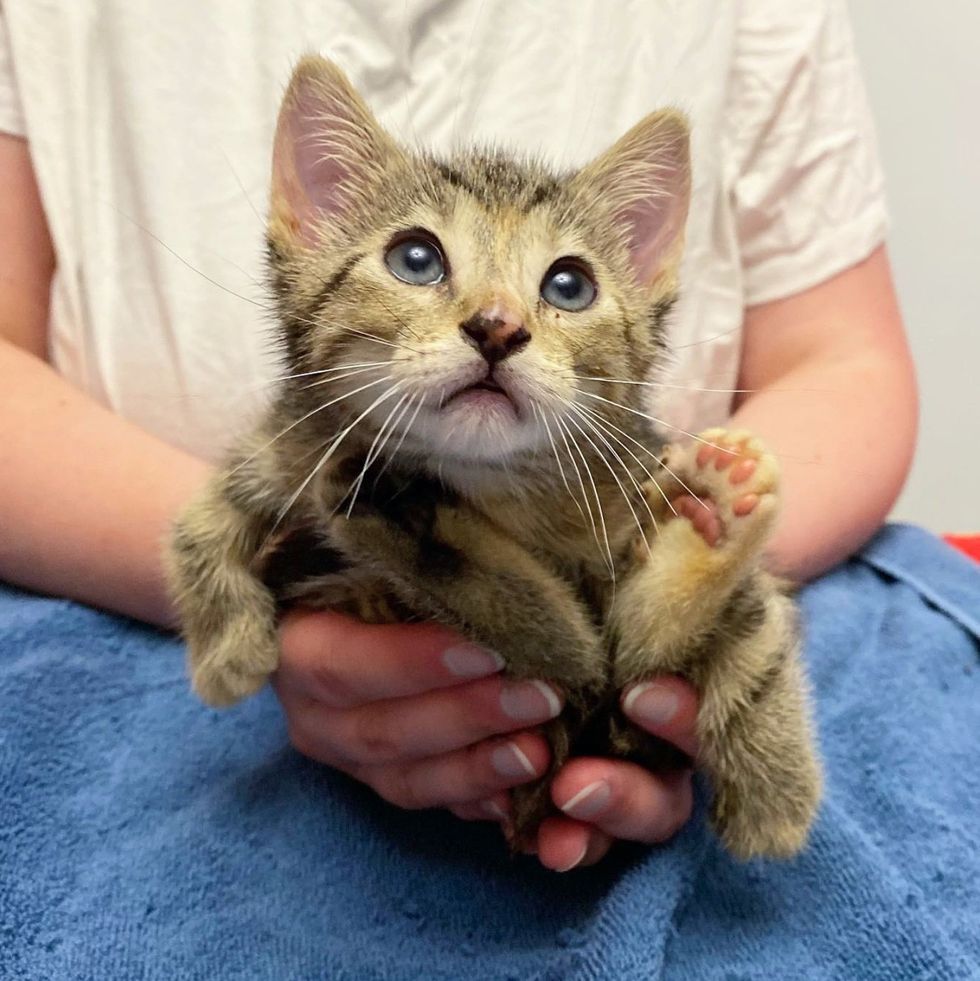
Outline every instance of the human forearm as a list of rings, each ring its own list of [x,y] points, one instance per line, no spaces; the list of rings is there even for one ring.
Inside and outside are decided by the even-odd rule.
[[[819,575],[860,547],[878,528],[889,512],[904,482],[914,443],[916,420],[912,382],[902,364],[872,356],[850,362],[822,364],[817,360],[785,375],[774,387],[756,392],[734,415],[733,424],[759,435],[779,456],[782,468],[783,507],[769,554],[772,569],[799,581]]]
[[[780,458],[783,472],[783,509],[771,551],[773,569],[801,581],[819,574],[861,546],[882,523],[902,487],[912,457],[917,429],[917,400],[915,378],[892,285],[885,249],[880,248],[863,262],[809,291],[748,311],[740,386],[754,391],[737,407],[732,424],[758,434]]]
[[[105,409],[63,380],[48,364],[10,344],[0,341],[0,388],[3,392],[0,431],[0,578],[42,592],[66,596],[164,626],[173,622],[160,559],[160,543],[173,516],[207,478],[208,466],[162,442]]]

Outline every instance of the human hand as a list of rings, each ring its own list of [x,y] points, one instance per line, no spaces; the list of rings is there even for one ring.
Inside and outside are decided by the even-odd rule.
[[[562,709],[558,694],[542,682],[514,682],[499,677],[502,661],[439,624],[368,625],[336,613],[295,610],[285,616],[280,628],[281,660],[272,682],[285,713],[291,742],[300,753],[339,769],[371,787],[387,801],[404,808],[448,807],[461,817],[500,820],[506,817],[509,788],[544,775],[551,761],[549,748],[541,734],[524,730],[553,718]]]
[[[671,838],[690,818],[693,802],[691,770],[654,774],[633,763],[603,758],[585,757],[570,760],[555,777],[551,791],[552,800],[564,815],[546,819],[539,830],[537,851],[539,860],[547,867],[561,872],[598,862],[616,839],[658,844]],[[664,677],[635,686],[623,693],[622,703],[625,714],[641,728],[673,744],[693,758],[698,754],[695,730],[699,698],[691,685],[677,677]]]

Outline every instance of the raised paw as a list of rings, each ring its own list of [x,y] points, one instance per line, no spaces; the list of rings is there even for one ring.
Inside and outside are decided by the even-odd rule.
[[[664,465],[673,481],[684,490],[670,498],[670,507],[674,514],[688,520],[706,544],[712,548],[728,545],[751,546],[762,541],[774,521],[777,505],[778,467],[774,457],[767,452],[759,440],[744,432],[710,429],[690,444],[672,447]]]

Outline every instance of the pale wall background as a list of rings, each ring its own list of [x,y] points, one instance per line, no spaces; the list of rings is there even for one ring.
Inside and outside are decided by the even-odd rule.
[[[922,406],[920,444],[913,473],[893,517],[913,521],[938,531],[980,531],[980,0],[850,0],[852,20],[877,125],[893,220],[890,247],[898,289],[920,375]]]

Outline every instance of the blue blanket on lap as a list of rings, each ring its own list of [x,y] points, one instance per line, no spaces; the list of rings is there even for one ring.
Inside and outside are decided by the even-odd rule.
[[[935,538],[915,529],[892,525],[863,554],[804,591],[808,657],[828,778],[825,804],[807,852],[793,862],[736,864],[718,849],[698,818],[670,845],[655,849],[621,848],[598,868],[560,876],[507,856],[496,828],[460,823],[441,813],[399,813],[353,782],[303,759],[289,748],[278,706],[268,692],[224,714],[206,710],[187,692],[181,646],[171,637],[73,604],[0,589],[0,978],[61,979],[462,979],[668,978],[673,979],[956,979],[980,977],[980,664],[980,571]]]

